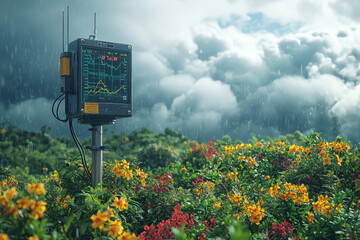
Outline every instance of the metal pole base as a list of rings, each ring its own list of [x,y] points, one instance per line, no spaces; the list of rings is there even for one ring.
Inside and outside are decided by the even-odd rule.
[[[103,149],[102,144],[103,126],[101,125],[92,125],[91,132],[92,130],[92,144],[91,148],[92,154],[92,185],[94,188],[100,183],[102,183],[103,169],[102,167],[103,163]]]

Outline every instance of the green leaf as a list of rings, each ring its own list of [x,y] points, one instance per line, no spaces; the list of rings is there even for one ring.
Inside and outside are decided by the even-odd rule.
[[[66,221],[65,225],[64,226],[65,233],[67,233],[71,223],[75,217],[76,216],[74,213],[73,215],[67,218]]]

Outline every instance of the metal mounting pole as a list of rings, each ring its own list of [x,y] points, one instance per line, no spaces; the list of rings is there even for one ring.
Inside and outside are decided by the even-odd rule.
[[[92,144],[91,148],[92,154],[92,186],[95,188],[98,183],[102,183],[103,169],[102,170],[103,160],[103,153],[104,147],[102,146],[102,142],[103,126],[101,125],[92,125],[91,132],[92,130]]]

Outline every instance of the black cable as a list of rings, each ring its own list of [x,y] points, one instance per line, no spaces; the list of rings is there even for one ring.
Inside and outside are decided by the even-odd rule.
[[[84,149],[81,144],[77,137],[76,133],[75,133],[72,122],[72,119],[70,119],[69,122],[70,130],[74,141],[79,151],[81,158],[84,169],[84,170],[90,179],[91,177],[91,175],[87,167],[85,157],[85,153]]]
[[[59,107],[62,101],[66,98],[65,93],[62,94],[54,100],[54,101],[52,105],[52,113],[54,117],[58,120],[62,122],[67,122],[68,120],[68,118],[64,119],[60,119],[59,114]],[[56,103],[61,97],[63,97],[58,104],[56,112],[56,113],[55,115],[54,108],[54,107]]]
[[[65,122],[69,119],[67,118],[63,120],[59,118],[59,109],[61,102],[65,99],[65,95],[59,102],[58,104],[56,113],[60,121]]]
[[[87,167],[85,155],[85,151],[83,147],[79,141],[73,127],[72,119],[69,119],[69,125],[71,134],[76,145],[80,154],[82,163],[84,168],[84,170],[88,178],[91,180],[91,174]]]
[[[55,118],[59,120],[57,116],[55,115],[54,108],[55,104],[59,98],[60,98],[66,94],[61,94],[61,95],[57,97],[54,101],[52,105],[52,113]]]
[[[88,170],[86,162],[84,149],[79,141],[75,132],[72,126],[71,128],[71,132],[75,143],[78,149],[80,154],[83,167],[86,174],[89,179],[91,180],[91,175],[89,170]]]
[[[61,104],[61,103],[66,97],[65,93],[63,93],[55,99],[52,105],[52,113],[54,117],[58,120],[62,122],[66,122],[69,121],[69,125],[71,134],[77,148],[80,154],[81,159],[84,170],[88,178],[91,180],[91,174],[87,166],[86,160],[85,151],[77,136],[73,126],[72,119],[67,117],[65,118],[67,119],[60,119],[59,114],[59,108]],[[54,110],[54,109],[56,102],[60,99],[56,108],[56,114]]]

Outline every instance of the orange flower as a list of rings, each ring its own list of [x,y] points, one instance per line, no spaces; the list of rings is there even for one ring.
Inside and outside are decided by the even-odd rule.
[[[45,205],[48,203],[40,201],[36,201],[31,207],[32,211],[30,215],[31,215],[36,219],[41,218],[43,217],[43,213],[44,213],[46,209]]]
[[[118,208],[119,211],[122,211],[123,209],[127,210],[128,208],[128,202],[124,199],[126,198],[122,197],[120,199],[116,197],[114,199],[114,203],[110,206],[113,206],[117,208]]]
[[[110,228],[105,228],[104,231],[108,231],[108,236],[110,236],[111,235],[114,239],[118,234],[119,236],[122,232],[123,230],[122,223],[121,219],[120,221],[114,220],[116,221],[110,221]]]
[[[284,188],[285,186],[286,190],[290,190],[291,189],[291,185],[293,184],[286,182],[284,185]]]
[[[217,202],[213,205],[215,208],[219,208],[221,204],[221,202]]]
[[[261,142],[258,142],[254,145],[257,147],[261,149],[264,147],[262,145]]]
[[[340,156],[334,153],[335,157],[336,155],[337,160],[337,164],[341,166],[342,161],[343,160],[338,157]]]
[[[314,214],[309,211],[308,214],[308,220],[310,224],[314,224],[313,219],[314,221]]]
[[[24,199],[20,199],[15,202],[17,203],[19,208],[26,209],[30,209],[31,207],[31,206],[36,202],[28,197],[30,196],[26,196]]]
[[[104,223],[109,220],[108,217],[107,212],[102,213],[99,209],[96,215],[92,215],[92,217],[90,218],[93,222],[92,224],[92,228],[99,228],[101,231],[104,227]]]
[[[121,160],[121,164],[119,164],[123,166],[123,169],[129,169],[129,162],[128,164],[126,160]]]
[[[261,202],[256,203],[258,204],[254,204],[250,206],[246,207],[246,211],[249,216],[250,216],[249,220],[251,223],[255,223],[257,225],[261,224],[259,223],[265,215],[264,211],[266,211],[262,208],[261,207]]]
[[[30,237],[29,236],[28,240],[39,240],[39,238],[35,235]]]
[[[133,232],[130,236],[130,233],[126,232],[123,232],[118,238],[118,240],[136,240],[138,239],[134,233]]]
[[[251,157],[247,160],[249,160],[249,166],[252,167],[256,164],[256,160],[255,160]]]
[[[10,240],[10,239],[7,234],[4,233],[0,233],[0,240]]]
[[[8,203],[8,199],[4,196],[0,196],[0,205],[6,206]]]
[[[323,157],[323,165],[330,165],[330,160],[332,160],[328,157]]]
[[[110,220],[110,217],[115,217],[114,212],[113,214],[113,210],[111,207],[110,209],[106,211],[108,217]]]
[[[18,215],[18,210],[15,206],[8,204],[4,209],[4,213],[5,215],[12,214],[14,218],[15,217]]]
[[[34,183],[32,184],[28,183],[28,190],[26,190],[30,193],[35,193],[37,195],[45,194],[46,192],[44,186],[44,184],[42,183],[37,183],[39,184]]]
[[[242,198],[240,194],[238,193],[237,193],[233,195],[229,195],[229,197],[231,201],[231,203],[235,206],[241,205],[240,204],[242,200]]]
[[[9,188],[6,192],[5,190],[5,197],[11,200],[12,200],[14,196],[18,194],[18,192],[17,192],[15,187],[14,187],[10,189]]]

